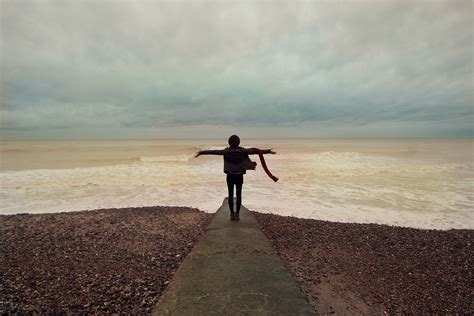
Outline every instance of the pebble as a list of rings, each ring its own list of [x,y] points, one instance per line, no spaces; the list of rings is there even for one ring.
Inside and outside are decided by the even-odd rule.
[[[322,276],[326,282],[336,283],[337,287],[354,293],[370,304],[374,314],[378,314],[384,307],[387,314],[444,314],[448,310],[453,314],[474,314],[472,302],[472,271],[474,271],[474,246],[474,230],[429,230],[374,224],[341,223],[289,217],[253,212],[267,237],[295,276],[300,276],[301,284],[304,290],[315,295],[319,290],[318,285]]]
[[[0,251],[4,259],[2,269],[7,277],[1,280],[0,289],[0,315],[11,314],[149,314],[163,291],[161,284],[168,284],[183,257],[187,255],[206,227],[212,215],[193,208],[179,207],[141,207],[139,208],[113,209],[51,214],[24,214],[0,216]],[[18,222],[21,218],[23,228],[20,229]],[[171,256],[163,257],[163,253]]]

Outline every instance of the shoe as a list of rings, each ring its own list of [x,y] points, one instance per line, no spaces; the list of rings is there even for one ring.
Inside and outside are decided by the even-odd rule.
[[[236,219],[234,212],[231,212],[230,216],[230,220],[233,221],[237,220]]]
[[[234,216],[236,221],[239,221],[240,219],[238,211],[236,214],[235,212],[235,216]]]

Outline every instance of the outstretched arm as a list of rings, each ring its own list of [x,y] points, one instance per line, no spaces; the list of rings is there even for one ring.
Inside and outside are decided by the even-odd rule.
[[[255,154],[260,154],[258,153],[267,154],[276,154],[276,152],[272,149],[268,149],[250,148],[245,148],[244,151],[245,153],[250,155]]]
[[[196,158],[200,156],[201,155],[222,155],[224,154],[224,150],[203,150],[198,152],[197,152],[194,157]]]

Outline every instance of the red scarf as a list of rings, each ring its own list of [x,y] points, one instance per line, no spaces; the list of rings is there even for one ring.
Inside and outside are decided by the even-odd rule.
[[[269,177],[275,182],[277,182],[279,179],[273,175],[272,174],[269,170],[266,164],[262,151],[259,148],[259,153],[258,153],[260,160],[260,161],[262,165],[264,170]]]

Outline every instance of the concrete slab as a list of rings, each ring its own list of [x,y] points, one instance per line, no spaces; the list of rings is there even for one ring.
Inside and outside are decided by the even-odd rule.
[[[205,233],[182,264],[160,298],[154,310],[152,315],[316,315],[296,281],[283,264],[262,231],[253,215],[243,205],[241,210],[240,221],[230,221],[227,199],[224,199],[223,203],[206,229]]]

